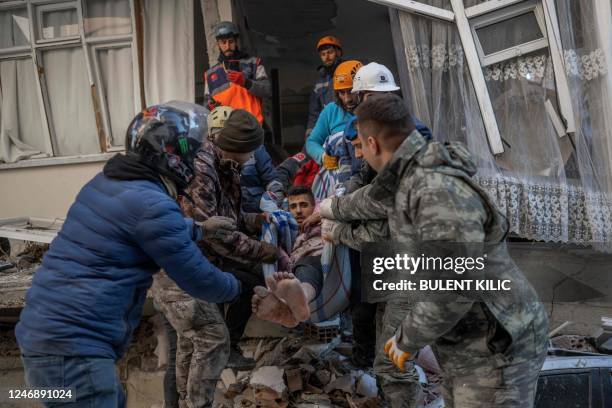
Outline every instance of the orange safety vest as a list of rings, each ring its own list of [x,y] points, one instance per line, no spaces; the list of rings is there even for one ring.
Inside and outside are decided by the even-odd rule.
[[[261,125],[264,119],[263,112],[263,104],[260,98],[250,93],[246,88],[231,82],[227,79],[225,67],[221,64],[217,64],[207,71],[205,75],[205,80],[208,86],[209,94],[212,99],[222,106],[228,106],[237,109],[243,109],[254,115]],[[240,70],[247,79],[254,80],[259,63],[259,59],[254,57],[241,59],[239,63]]]

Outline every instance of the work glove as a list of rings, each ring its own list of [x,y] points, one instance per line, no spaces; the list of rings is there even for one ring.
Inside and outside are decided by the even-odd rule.
[[[397,344],[395,336],[390,337],[385,344],[384,349],[385,352],[396,367],[401,371],[405,371],[405,362],[411,357],[410,353],[401,350]]]
[[[333,202],[333,198],[327,198],[320,202],[319,207],[319,212],[322,218],[333,220],[335,219],[332,209]]]
[[[263,241],[261,241],[260,244],[259,258],[262,262],[267,263],[272,263],[276,262],[279,257],[279,251],[276,246]]]
[[[321,235],[324,240],[330,242],[334,244],[339,244],[339,237],[338,228],[340,224],[336,221],[327,219],[323,219],[321,223]]]
[[[330,170],[335,170],[339,168],[338,161],[338,157],[328,155],[325,153],[323,153],[322,158],[322,165],[325,169]]]
[[[238,229],[234,220],[230,218],[221,216],[213,216],[202,222],[195,222],[200,228],[201,234],[200,239],[209,239],[218,240],[225,243],[231,242],[232,238],[232,233]]]
[[[243,73],[239,71],[227,71],[226,76],[227,74],[227,79],[231,82],[243,87],[245,87],[246,79]]]

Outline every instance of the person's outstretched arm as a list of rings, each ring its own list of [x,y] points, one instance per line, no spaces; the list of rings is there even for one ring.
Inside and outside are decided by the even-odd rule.
[[[168,199],[150,203],[138,220],[135,230],[135,238],[142,250],[177,283],[179,287],[194,297],[210,302],[219,303],[231,301],[239,295],[240,287],[233,275],[220,270],[213,265],[204,257],[194,241],[197,235],[197,227],[192,223],[186,223],[177,204],[169,198]]]

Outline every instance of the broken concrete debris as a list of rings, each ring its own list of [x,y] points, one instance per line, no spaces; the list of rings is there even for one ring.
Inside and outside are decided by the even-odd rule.
[[[251,376],[249,383],[251,387],[257,391],[264,391],[268,393],[275,393],[276,398],[286,398],[287,387],[284,381],[284,370],[274,366],[264,366],[254,370]]]
[[[380,406],[376,381],[373,374],[358,369],[351,365],[347,357],[339,353],[335,348],[340,343],[336,339],[328,343],[304,343],[303,338],[288,337],[281,339],[271,339],[259,340],[241,346],[245,353],[252,351],[254,356],[259,357],[256,368],[252,372],[244,371],[238,372],[231,369],[225,369],[218,384],[220,389],[215,398],[215,407],[221,408],[248,407],[344,407],[367,408]]]

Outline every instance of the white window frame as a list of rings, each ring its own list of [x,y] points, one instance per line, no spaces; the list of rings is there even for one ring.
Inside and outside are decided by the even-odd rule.
[[[30,53],[32,42],[33,44],[32,37],[29,45],[16,46],[9,48],[0,48],[0,58],[6,55],[19,55],[25,53]],[[28,15],[27,3],[24,1],[16,1],[12,2],[0,3],[0,11],[20,9],[24,9]],[[31,26],[32,24],[28,16],[29,34],[31,36]]]
[[[524,2],[505,8],[496,10],[486,14],[481,15],[470,20],[470,26],[482,67],[484,67],[523,55],[544,48],[548,48],[549,44],[544,15],[541,5],[538,0],[532,0],[528,2]],[[489,54],[484,53],[477,30],[525,14],[533,13],[537,21],[542,37],[538,39],[517,45]]]
[[[74,10],[77,16],[77,26],[80,26],[78,7],[77,3],[73,1],[63,1],[65,2],[46,4],[34,4],[36,15],[35,25],[33,21],[31,24],[36,26],[34,43],[40,45],[62,41],[80,40],[80,35],[66,36],[60,36],[49,39],[43,39],[43,13],[48,12],[67,10]]]
[[[138,78],[138,71],[137,64],[134,60],[133,45],[131,41],[127,42],[121,41],[110,43],[98,44],[92,41],[90,44],[90,56],[93,66],[96,83],[99,84],[98,91],[101,102],[106,100],[106,93],[104,89],[104,84],[98,58],[98,51],[116,48],[122,49],[129,47],[132,55],[132,62],[133,78]],[[112,135],[112,131],[110,123],[110,114],[108,111],[106,103],[102,103],[100,109],[102,114],[103,122],[106,134],[107,151],[120,151],[124,150],[123,145],[115,145],[111,144],[111,139],[116,140],[120,139],[119,135]],[[133,81],[134,85],[133,91],[134,99],[134,111],[138,112],[141,110],[138,106],[140,90],[138,81]]]
[[[402,11],[408,12],[438,19],[451,22],[455,20],[455,13],[452,11],[425,4],[419,1],[411,0],[369,0],[375,3],[398,9]]]
[[[484,75],[482,67],[494,63],[487,59],[488,64],[481,66],[482,49],[478,50],[479,44],[471,19],[478,21],[494,21],[487,18],[488,14],[495,13],[491,16],[497,16],[497,21],[502,21],[508,17],[508,12],[502,9],[508,8],[515,10],[511,6],[515,6],[517,11],[521,7],[533,7],[536,12],[536,17],[546,39],[551,56],[555,77],[557,96],[560,113],[564,126],[564,132],[559,137],[575,132],[575,123],[570,93],[564,63],[554,0],[492,0],[468,8],[464,7],[463,0],[450,0],[452,12],[424,4],[418,1],[404,0],[370,0],[370,1],[407,12],[449,22],[454,22],[457,26],[482,117],[491,152],[495,155],[503,153],[504,149],[501,136]],[[515,57],[517,51],[515,46],[511,49],[489,55],[499,57],[501,61]],[[526,53],[529,48],[521,48],[519,52]],[[523,2],[526,6],[517,6]]]
[[[134,7],[134,0],[128,0],[132,28],[131,33],[114,36],[86,37],[84,31],[84,8],[86,0],[67,1],[49,0],[21,0],[0,3],[0,10],[21,8],[26,7],[29,21],[30,45],[0,49],[0,60],[12,60],[28,58],[34,63],[34,70],[39,73],[35,76],[37,95],[40,108],[41,121],[44,125],[42,137],[45,145],[45,153],[14,163],[0,163],[0,170],[7,169],[104,161],[110,157],[112,152],[125,150],[123,146],[110,146],[110,120],[106,105],[95,49],[130,46],[132,53],[133,81],[134,85],[134,112],[141,111],[141,91],[136,22],[137,14]],[[92,96],[100,146],[99,153],[70,156],[55,156],[57,150],[55,132],[47,113],[50,109],[41,56],[41,52],[49,49],[82,47],[90,87],[95,88],[95,96]],[[42,23],[41,18],[43,11],[68,9],[74,7],[76,11],[79,36],[61,37],[39,41],[37,35]]]

